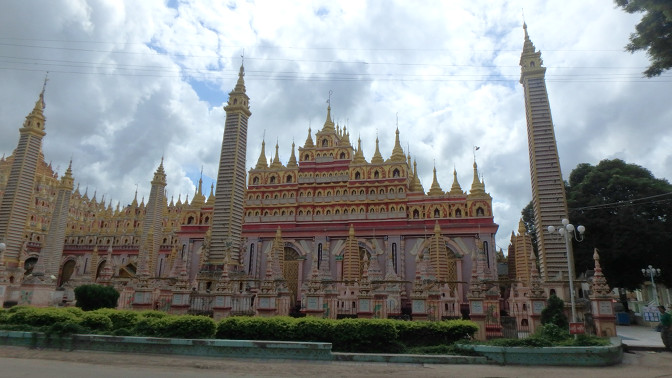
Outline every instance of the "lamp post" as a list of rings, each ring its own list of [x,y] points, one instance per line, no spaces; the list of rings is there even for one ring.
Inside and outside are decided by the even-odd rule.
[[[652,265],[648,265],[648,268],[644,269],[641,269],[642,274],[645,276],[649,276],[652,284],[653,290],[653,295],[655,299],[655,303],[657,307],[659,304],[656,285],[655,283],[654,276],[660,276],[661,274],[661,269],[653,268]]]
[[[564,238],[566,248],[568,269],[569,281],[570,299],[572,315],[572,322],[576,323],[577,319],[574,289],[574,268],[572,242],[572,238],[580,242],[583,241],[583,235],[585,232],[585,227],[581,225],[575,228],[569,221],[568,219],[564,218],[560,227],[548,226],[548,232],[553,235],[557,232],[558,235]]]

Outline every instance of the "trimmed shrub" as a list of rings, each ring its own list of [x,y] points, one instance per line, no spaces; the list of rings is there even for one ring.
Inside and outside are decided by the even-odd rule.
[[[447,320],[439,322],[423,322],[397,321],[395,325],[399,333],[399,341],[408,347],[447,345],[452,344],[457,341],[471,338],[478,329],[478,327],[474,322],[463,320]]]
[[[79,286],[74,290],[76,301],[76,306],[85,311],[90,311],[102,308],[116,308],[119,296],[119,292],[112,287],[92,284],[90,285],[83,285]]]
[[[305,318],[299,318],[294,321],[293,334],[293,340],[298,341],[321,342],[331,342],[333,339],[334,327],[335,323],[332,321],[327,321],[316,318],[307,317]]]
[[[361,319],[343,319],[335,322],[332,345],[334,351],[354,352],[389,352],[393,353],[403,350],[403,345],[397,341],[398,332],[394,325],[395,320]]]
[[[59,336],[65,336],[75,334],[86,334],[91,333],[91,330],[83,326],[77,322],[73,320],[65,320],[67,321],[58,322],[53,324],[46,329],[45,334],[48,336],[54,335]]]
[[[76,323],[80,320],[77,316],[63,308],[38,308],[24,307],[14,312],[9,316],[8,323],[13,324],[22,324],[40,327],[43,326],[50,326],[56,323],[71,321]]]
[[[535,337],[545,339],[553,343],[556,343],[567,339],[571,337],[567,329],[560,328],[558,325],[552,323],[548,323],[541,326],[535,333]]]
[[[186,338],[195,339],[212,338],[215,333],[216,325],[214,321],[210,318],[205,316],[184,315],[182,316],[170,316],[157,319],[154,324],[155,328],[155,336],[161,337],[178,338]]]
[[[153,337],[157,336],[157,330],[158,326],[159,318],[153,318],[141,317],[136,323],[132,331],[134,335],[139,336]]]
[[[82,315],[80,323],[83,327],[87,327],[93,331],[107,331],[113,328],[113,323],[107,315],[97,313],[89,312]]]
[[[145,318],[150,318],[159,319],[168,316],[166,312],[150,310],[146,310],[146,311],[135,312],[138,313],[140,317]]]
[[[112,322],[113,326],[111,327],[114,329],[119,329],[123,328],[128,329],[133,329],[138,321],[141,317],[140,313],[136,311],[128,310],[119,310],[103,308],[94,311],[93,313],[95,313],[107,316]]]

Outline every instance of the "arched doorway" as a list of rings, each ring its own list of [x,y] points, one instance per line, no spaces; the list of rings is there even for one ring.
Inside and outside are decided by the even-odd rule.
[[[96,279],[99,278],[103,270],[107,263],[108,262],[104,261],[99,264],[97,269],[96,271],[96,275],[95,277]]]
[[[24,276],[26,276],[29,274],[31,274],[39,258],[35,257],[28,257],[24,262]]]
[[[74,273],[75,268],[76,264],[75,260],[68,260],[63,266],[61,271],[60,280],[58,286],[61,286],[68,282]]]
[[[290,304],[290,308],[294,307],[296,303],[299,279],[299,264],[303,261],[298,253],[292,247],[284,247],[283,277],[286,281],[287,286],[291,293]]]

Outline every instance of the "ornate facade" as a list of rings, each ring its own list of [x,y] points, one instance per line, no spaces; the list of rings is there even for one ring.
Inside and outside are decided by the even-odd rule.
[[[196,192],[184,201],[165,198],[166,175],[161,161],[151,182],[150,197],[121,208],[73,187],[73,174],[69,168],[62,180],[44,161],[40,146],[24,150],[22,142],[13,154],[0,160],[0,187],[4,208],[10,203],[27,208],[25,219],[14,220],[3,211],[4,224],[23,224],[18,245],[3,254],[4,275],[18,290],[10,290],[5,300],[29,301],[28,288],[19,289],[21,282],[42,283],[36,276],[55,276],[54,286],[69,286],[98,281],[114,285],[122,291],[121,307],[156,307],[167,309],[176,304],[172,294],[179,289],[188,292],[177,303],[222,288],[222,275],[248,295],[252,306],[256,295],[281,292],[283,309],[274,307],[273,313],[287,312],[290,308],[321,312],[323,316],[352,315],[399,315],[410,310],[414,297],[424,292],[422,312],[429,317],[459,316],[460,306],[466,299],[466,285],[474,256],[482,251],[489,279],[496,277],[494,242],[497,225],[493,222],[492,201],[474,163],[472,184],[468,193],[461,188],[454,170],[452,187],[445,193],[437,181],[436,168],[430,190],[425,192],[419,178],[417,165],[401,148],[398,128],[390,157],[383,158],[376,139],[376,152],[369,162],[364,156],[360,139],[354,148],[348,130],[333,123],[328,106],[324,127],[313,135],[310,130],[303,146],[293,150],[286,164],[281,163],[277,144],[273,160],[266,162],[264,140],[257,165],[247,173],[247,188],[234,185],[246,148],[247,119],[251,115],[241,67],[238,82],[229,99],[218,186],[226,193],[219,205],[211,187],[207,200],[200,180]],[[16,195],[16,159],[35,161],[26,196]],[[41,131],[44,127],[44,91],[26,121],[30,123],[41,116]],[[360,302],[363,289],[370,297],[370,302]],[[4,230],[3,239],[9,241],[12,233]],[[263,287],[263,282],[270,280],[277,283]],[[319,300],[320,308],[307,308]],[[239,226],[232,222],[240,212]],[[419,282],[425,289],[417,291]]]

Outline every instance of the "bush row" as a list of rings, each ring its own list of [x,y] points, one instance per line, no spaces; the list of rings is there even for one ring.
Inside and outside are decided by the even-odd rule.
[[[214,336],[216,329],[216,324],[212,319],[204,316],[183,315],[179,316],[157,311],[145,311],[117,310],[105,308],[86,312],[79,308],[74,307],[60,308],[37,308],[25,306],[16,306],[6,310],[0,311],[0,329],[11,330],[38,331],[54,334],[90,333],[132,336],[166,337],[183,338],[210,338]]]
[[[470,321],[456,320],[437,322],[416,322],[386,319],[346,319],[338,320],[311,318],[274,317],[269,318],[255,317],[232,317],[224,319],[218,324],[216,338],[229,339],[303,341],[311,341],[330,342],[334,351],[361,352],[401,352],[410,347],[447,345],[463,339],[471,338],[477,330],[476,324]]]
[[[6,310],[0,310],[0,329],[11,330],[38,331],[54,334],[91,333],[130,336],[185,338],[211,338],[247,340],[296,341],[330,342],[334,351],[361,352],[398,352],[417,347],[429,347],[452,344],[456,341],[471,338],[477,330],[476,324],[470,321],[456,320],[437,322],[416,322],[386,319],[349,319],[337,320],[313,318],[273,317],[228,317],[216,324],[210,317],[186,315],[172,315],[157,311],[138,311],[106,309],[85,312],[78,308],[36,308],[24,306],[17,306]]]

